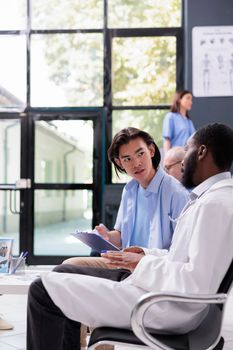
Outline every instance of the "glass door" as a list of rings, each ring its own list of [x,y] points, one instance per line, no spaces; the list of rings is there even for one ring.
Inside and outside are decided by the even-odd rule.
[[[91,229],[96,223],[100,222],[101,214],[101,196],[104,182],[103,157],[104,126],[102,108],[91,111],[78,111],[70,113],[38,113],[30,115],[33,147],[31,154],[31,161],[32,167],[31,172],[32,178],[31,203],[32,219],[29,226],[33,235],[29,235],[28,244],[32,263],[57,263],[71,256],[86,256],[90,254],[90,249],[71,235],[76,229],[85,230]]]
[[[19,253],[20,214],[23,210],[24,205],[20,190],[24,190],[30,187],[30,181],[24,179],[20,179],[21,155],[21,121],[18,115],[12,116],[7,115],[7,119],[5,119],[3,114],[0,118],[0,165],[1,163],[0,172],[0,237],[10,237],[14,239],[13,250],[13,254],[16,255]]]

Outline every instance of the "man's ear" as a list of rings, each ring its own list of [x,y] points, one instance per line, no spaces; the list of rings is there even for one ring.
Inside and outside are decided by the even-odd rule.
[[[199,160],[204,159],[207,153],[207,147],[205,145],[201,145],[198,149],[198,156]]]
[[[150,144],[148,147],[148,148],[150,152],[151,157],[153,158],[155,154],[155,148],[154,144]]]
[[[122,169],[124,169],[119,158],[114,158],[115,163]]]

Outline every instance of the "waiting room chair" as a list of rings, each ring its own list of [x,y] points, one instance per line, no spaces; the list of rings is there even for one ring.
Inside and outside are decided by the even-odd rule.
[[[106,327],[95,328],[91,335],[88,346],[88,350],[93,350],[96,346],[106,344],[131,346],[141,346],[145,348],[155,349],[170,350],[222,350],[224,345],[224,340],[221,336],[221,330],[225,304],[233,279],[233,260],[220,286],[217,294],[213,295],[196,296],[192,295],[176,294],[170,294],[148,293],[139,300],[132,313],[131,320],[132,331],[125,329]],[[208,313],[203,321],[196,329],[181,335],[158,334],[154,330],[145,328],[143,323],[144,316],[149,307],[155,303],[161,301],[201,303],[210,304]]]

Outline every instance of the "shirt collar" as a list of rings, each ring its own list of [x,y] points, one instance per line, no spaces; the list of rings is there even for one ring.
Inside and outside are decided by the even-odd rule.
[[[220,180],[229,179],[231,178],[231,173],[229,172],[223,172],[216,175],[210,177],[192,190],[190,194],[190,196],[191,200],[192,200],[199,197],[211,187]]]
[[[146,189],[145,190],[145,195],[147,196],[151,193],[158,193],[160,185],[165,175],[165,171],[160,167],[159,168],[158,166],[157,171]]]
[[[157,171],[146,189],[145,190],[145,196],[149,196],[150,193],[158,193],[160,185],[163,179],[166,174],[164,170],[160,167],[158,167]],[[128,190],[132,189],[134,186],[138,186],[139,184],[137,180],[132,179],[126,184],[125,189]]]

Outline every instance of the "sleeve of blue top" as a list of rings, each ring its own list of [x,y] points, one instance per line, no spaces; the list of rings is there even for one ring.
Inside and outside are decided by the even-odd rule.
[[[173,128],[174,130],[173,123],[174,125],[172,118],[172,114],[170,113],[168,113],[165,117],[164,119],[163,126],[162,134],[163,138],[167,138],[172,139],[174,132]]]

